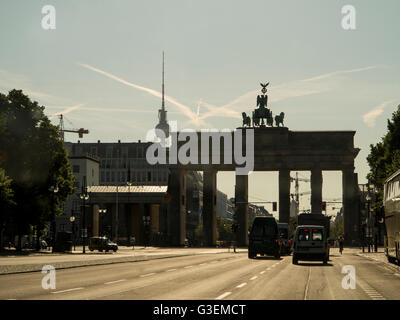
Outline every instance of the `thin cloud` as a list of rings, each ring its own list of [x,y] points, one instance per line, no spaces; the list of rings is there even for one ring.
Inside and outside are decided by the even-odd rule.
[[[379,117],[383,112],[385,107],[390,104],[394,102],[394,100],[389,100],[391,101],[386,101],[382,103],[367,113],[362,116],[363,120],[363,121],[367,126],[372,128],[373,127],[375,126],[377,117]]]
[[[378,68],[380,66],[368,66],[366,67],[346,70],[342,70],[319,75],[315,77],[304,79],[282,84],[277,86],[271,86],[268,90],[273,91],[273,95],[269,96],[269,102],[278,102],[290,98],[299,97],[309,95],[317,94],[331,90],[331,86],[327,85],[322,82],[314,82],[317,80],[323,80],[343,74],[355,73]],[[241,118],[240,112],[234,110],[248,110],[255,107],[255,97],[259,92],[259,90],[254,90],[244,94],[222,106],[214,106],[204,102],[202,103],[209,111],[201,115],[199,119],[203,120],[212,116],[222,116],[234,118]]]
[[[114,75],[94,67],[87,64],[78,63],[78,65],[95,72],[103,75],[109,78],[126,85],[134,88],[148,93],[156,97],[160,98],[162,97],[162,93],[158,91],[141,86],[132,83],[125,80]],[[189,118],[195,125],[200,126],[208,126],[203,120],[199,119],[195,113],[188,107],[177,101],[176,99],[169,96],[165,95],[165,100],[169,102],[178,107],[182,114]]]
[[[324,79],[328,78],[342,74],[352,73],[365,71],[378,68],[380,66],[369,66],[365,67],[347,70],[341,70],[325,74],[310,78],[302,80],[303,82],[307,82]]]

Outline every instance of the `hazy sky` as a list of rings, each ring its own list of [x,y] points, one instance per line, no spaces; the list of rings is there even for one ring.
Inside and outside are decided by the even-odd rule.
[[[275,115],[285,111],[285,125],[291,130],[356,130],[355,146],[362,149],[355,161],[360,183],[364,183],[368,168],[366,160],[370,143],[376,143],[386,132],[386,121],[400,103],[399,58],[400,40],[399,1],[335,1],[331,0],[287,1],[168,1],[16,1],[2,0],[0,6],[0,91],[4,93],[13,88],[20,88],[45,107],[47,116],[63,111],[67,120],[66,127],[87,128],[90,132],[81,142],[105,141],[110,142],[120,140],[124,142],[145,140],[146,132],[157,124],[157,111],[160,105],[162,51],[165,50],[167,107],[169,120],[176,120],[181,128],[235,128],[241,125],[240,112],[254,109],[260,82],[269,82],[269,106]],[[250,197],[276,201],[278,197],[278,174],[274,173],[254,173],[250,178]],[[341,198],[341,173],[324,172],[323,198],[328,199]],[[341,8],[349,3],[356,8],[356,30],[343,30]],[[42,7],[49,4],[56,8],[56,30],[42,29]],[[234,173],[220,173],[218,187],[230,196],[234,193]],[[309,196],[303,196],[300,207],[309,207]],[[66,141],[78,141],[76,134],[66,134]],[[309,184],[302,182],[300,191],[309,191]],[[302,177],[309,177],[309,172],[302,172]]]

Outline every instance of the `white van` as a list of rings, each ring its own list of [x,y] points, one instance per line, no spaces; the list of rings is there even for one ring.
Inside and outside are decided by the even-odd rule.
[[[303,225],[297,227],[294,239],[293,248],[293,255],[292,260],[293,264],[297,264],[299,260],[314,261],[321,261],[325,264],[327,264],[329,257],[329,246],[326,232],[323,226],[307,225]]]

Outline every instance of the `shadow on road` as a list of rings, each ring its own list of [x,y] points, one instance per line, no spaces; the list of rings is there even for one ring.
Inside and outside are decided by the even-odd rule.
[[[302,263],[298,262],[298,265],[303,266],[318,266],[329,267],[333,267],[333,264],[329,263],[325,264],[321,263]]]
[[[262,260],[283,260],[283,258],[276,258],[272,256],[258,256],[253,259]]]

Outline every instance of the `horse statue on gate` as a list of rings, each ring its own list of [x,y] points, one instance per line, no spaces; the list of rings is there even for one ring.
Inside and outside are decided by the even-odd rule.
[[[247,116],[245,112],[242,112],[243,126],[251,126],[251,121],[250,116]]]
[[[253,126],[259,126],[260,124],[260,118],[256,117],[255,112],[254,110],[252,113],[252,116]]]
[[[283,128],[284,112],[279,113],[281,114],[275,116],[275,123],[277,127],[279,127],[281,123]]]

